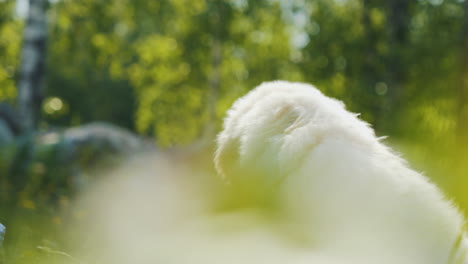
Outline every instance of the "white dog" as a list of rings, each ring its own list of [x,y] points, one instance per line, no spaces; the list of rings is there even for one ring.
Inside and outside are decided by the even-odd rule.
[[[389,150],[376,136],[368,124],[358,119],[356,115],[345,110],[343,103],[325,96],[313,86],[307,84],[276,81],[262,84],[235,102],[224,121],[224,129],[218,136],[218,146],[215,157],[216,169],[233,185],[248,185],[253,182],[262,188],[280,193],[282,205],[297,230],[302,230],[310,243],[310,250],[354,260],[348,263],[399,263],[417,264],[468,263],[467,244],[463,229],[464,220],[454,207],[445,199],[439,190],[422,175],[408,168],[403,160]]]

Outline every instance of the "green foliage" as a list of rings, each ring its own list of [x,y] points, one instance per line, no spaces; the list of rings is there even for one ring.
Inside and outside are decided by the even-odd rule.
[[[120,1],[116,2],[90,1],[60,1],[50,7],[51,20],[48,95],[61,99],[68,110],[47,115],[47,121],[53,124],[70,125],[98,119],[107,120],[155,137],[157,142],[163,146],[186,144],[202,137],[210,123],[210,105],[214,104],[218,128],[220,118],[235,98],[262,81],[281,78],[301,80],[301,74],[290,59],[292,48],[290,44],[287,25],[281,18],[282,10],[278,4],[268,1],[260,1],[243,5],[236,1],[224,1],[216,2],[204,0],[193,1],[183,0],[148,3],[141,1]],[[213,43],[221,43],[220,63],[214,66]],[[219,72],[220,83],[210,88],[214,72]],[[213,88],[218,96],[212,98]]]
[[[247,1],[169,0],[153,2],[141,1],[55,1],[49,8],[49,40],[47,96],[44,107],[46,125],[75,125],[95,120],[107,120],[154,137],[158,143],[165,146],[190,143],[202,137],[207,126],[214,121],[217,128],[224,112],[236,98],[262,81],[280,79],[312,82],[329,95],[343,99],[351,110],[362,113],[363,118],[376,125],[379,134],[390,134],[405,138],[412,135],[406,124],[419,124],[418,117],[430,112],[443,112],[445,119],[456,120],[457,91],[460,80],[459,61],[461,34],[464,16],[461,1],[419,1],[408,5],[406,30],[408,38],[395,50],[389,35],[392,24],[389,8],[382,0],[350,1]],[[13,100],[15,96],[15,78],[21,41],[21,20],[14,15],[14,0],[0,1],[0,87],[0,100]],[[390,64],[395,60],[399,62],[405,77],[395,87]],[[442,110],[427,101],[436,97],[452,106]],[[387,113],[394,100],[398,100],[397,116],[389,120]],[[438,124],[427,125],[428,118],[420,129],[430,130]],[[215,120],[211,119],[210,106],[215,104]],[[402,97],[395,99],[391,94],[399,89]],[[446,126],[445,133],[450,134],[456,126]],[[214,48],[219,44],[221,48],[219,55],[215,55]],[[60,107],[54,107],[51,102],[60,103]],[[218,84],[211,83],[218,77]]]
[[[0,101],[13,101],[16,96],[15,82],[15,78],[19,60],[19,53],[20,49],[22,24],[21,22],[13,18],[11,14],[14,11],[15,1],[11,0],[7,0],[3,1],[0,1],[0,72]]]
[[[235,99],[263,81],[279,79],[314,83],[327,94],[342,99],[350,110],[361,113],[363,118],[373,124],[379,135],[389,135],[400,140],[416,140],[426,145],[437,140],[447,141],[455,148],[457,143],[453,137],[458,127],[459,105],[466,99],[459,97],[461,80],[460,57],[464,16],[463,1],[451,0],[410,2],[403,11],[405,23],[399,28],[390,8],[383,0],[327,1],[228,0],[222,1],[197,0],[131,1],[76,1],[54,1],[49,7],[49,20],[47,97],[43,105],[44,117],[43,127],[77,125],[96,120],[106,120],[153,137],[160,146],[185,145],[209,136],[209,127],[219,129],[224,113]],[[13,101],[15,96],[15,78],[20,54],[22,21],[14,14],[14,0],[3,0],[0,4],[0,100]],[[390,33],[399,31],[401,36],[398,40]]]

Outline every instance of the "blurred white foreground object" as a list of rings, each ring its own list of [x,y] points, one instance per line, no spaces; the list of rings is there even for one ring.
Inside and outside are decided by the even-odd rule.
[[[131,264],[136,263],[217,264],[466,264],[466,242],[461,215],[425,177],[413,171],[376,138],[371,128],[345,109],[341,102],[327,97],[311,85],[278,81],[263,84],[235,102],[224,121],[224,130],[219,134],[215,160],[216,169],[224,176],[224,182],[182,158],[170,158],[166,155],[138,156],[131,162],[110,172],[89,193],[84,195],[75,210],[82,228],[75,229],[84,239],[77,239],[76,252],[72,254],[87,263]]]

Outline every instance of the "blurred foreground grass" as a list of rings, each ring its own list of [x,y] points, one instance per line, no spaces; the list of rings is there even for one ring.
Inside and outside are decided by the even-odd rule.
[[[93,221],[93,217],[85,208],[76,206],[75,202],[81,199],[83,195],[62,193],[54,199],[37,199],[33,196],[21,194],[3,201],[0,207],[0,220],[7,228],[6,237],[1,250],[0,260],[2,264],[50,263],[100,263],[98,259],[93,262],[83,259],[76,253],[84,249],[89,251],[89,247],[94,247],[93,250],[99,251],[101,246],[105,248],[107,246],[83,238],[87,232],[93,233],[92,229],[86,230],[86,221]],[[392,141],[388,142],[408,160],[412,168],[421,171],[443,190],[449,200],[453,200],[463,213],[467,216],[468,200],[468,194],[466,193],[468,182],[466,175],[468,164],[460,162],[465,157],[458,157],[454,147],[442,144],[424,145],[413,142]],[[192,173],[194,178],[188,180],[186,184],[190,184],[194,182],[199,185],[206,183],[213,186],[202,186],[201,189],[208,193],[215,192],[216,185],[221,183],[213,177],[211,157],[207,155],[202,159],[204,164],[197,164]],[[156,168],[153,163],[150,167],[143,166],[121,172],[126,178],[126,184],[131,185],[135,188],[145,188],[151,190],[152,186],[145,185],[140,176],[157,177],[158,171],[152,171],[147,168]],[[110,168],[108,173],[97,169],[92,177],[102,184],[107,184],[101,177],[114,178],[115,168]],[[130,193],[130,197],[121,197],[115,202],[119,203],[128,201],[137,207],[142,205],[144,211],[147,201],[135,199]],[[113,198],[105,193],[94,193],[95,197],[104,201]],[[171,165],[178,166],[177,162],[190,167],[194,162],[181,159]],[[115,206],[118,211],[119,204],[109,203],[109,206]],[[158,195],[146,198],[149,199],[157,199]],[[150,158],[141,162],[151,163]],[[104,227],[110,223],[98,223]],[[80,193],[86,193],[90,190],[84,190]],[[204,180],[197,181],[197,176]],[[134,217],[141,217],[138,212]],[[127,238],[119,237],[124,242]],[[116,162],[112,167],[118,167]],[[150,211],[155,208],[145,208]],[[170,175],[177,178],[179,175]]]

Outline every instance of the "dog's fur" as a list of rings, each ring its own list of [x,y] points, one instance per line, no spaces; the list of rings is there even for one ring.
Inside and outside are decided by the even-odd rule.
[[[368,124],[358,119],[357,115],[347,111],[340,101],[327,97],[314,87],[307,84],[276,81],[262,84],[235,102],[224,121],[224,129],[218,136],[215,163],[217,169],[231,184],[247,183],[253,179],[264,187],[279,189],[285,209],[312,242],[311,246],[320,252],[329,252],[333,255],[350,256],[360,258],[393,260],[393,263],[429,264],[454,263],[466,263],[466,241],[463,229],[464,221],[461,215],[433,184],[424,176],[408,168],[404,161],[383,144]]]

